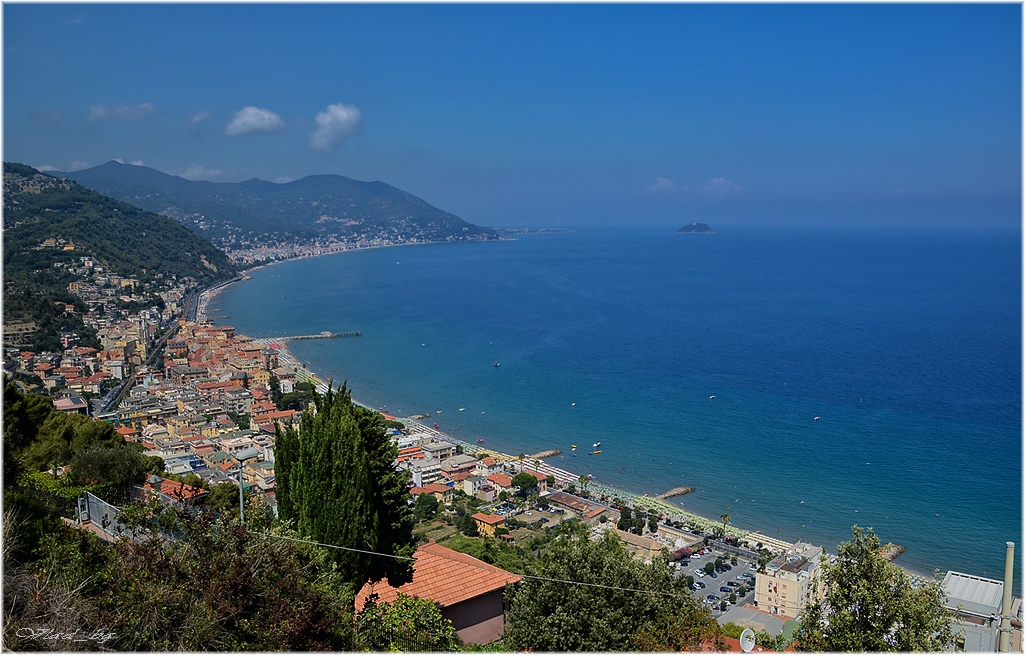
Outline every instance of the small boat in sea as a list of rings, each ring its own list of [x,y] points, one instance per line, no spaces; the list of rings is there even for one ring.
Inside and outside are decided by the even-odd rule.
[[[465,411],[465,408],[461,407],[458,411],[463,412],[461,411]]]
[[[500,362],[496,362],[494,365],[495,368],[497,368],[501,366]]]
[[[599,442],[595,442],[592,446],[594,448],[598,448],[601,444],[600,440]]]
[[[603,451],[599,450],[596,450],[591,453],[593,455],[599,454]]]
[[[477,441],[479,443],[484,443],[485,441],[485,439],[483,438],[478,438]]]
[[[571,444],[571,446],[572,450],[576,450],[577,448],[578,447],[574,444]]]

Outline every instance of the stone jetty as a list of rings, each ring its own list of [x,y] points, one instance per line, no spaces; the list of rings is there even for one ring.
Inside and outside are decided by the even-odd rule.
[[[551,449],[553,450],[548,450],[529,456],[530,459],[542,459],[559,455],[563,452],[557,449]]]
[[[656,498],[664,500],[670,498],[690,493],[694,491],[694,488],[689,486],[678,486],[656,496]]]

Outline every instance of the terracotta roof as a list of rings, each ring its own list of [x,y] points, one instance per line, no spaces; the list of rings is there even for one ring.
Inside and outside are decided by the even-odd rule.
[[[433,600],[443,607],[448,607],[483,595],[519,581],[521,577],[435,543],[430,542],[418,548],[414,555],[415,559],[413,581],[396,588],[388,585],[386,580],[364,585],[356,599],[356,608],[362,609],[368,596],[372,593],[378,594],[380,602],[393,602],[399,593],[413,597]]]
[[[471,516],[473,519],[492,525],[496,525],[504,522],[504,517],[497,514],[486,514],[478,512]]]
[[[501,473],[496,473],[487,477],[488,481],[492,482],[498,486],[504,488],[512,487],[512,480],[507,474]]]
[[[132,434],[137,434],[137,431],[131,427],[127,426],[123,426],[116,429],[116,433],[117,432],[123,436],[134,435]]]

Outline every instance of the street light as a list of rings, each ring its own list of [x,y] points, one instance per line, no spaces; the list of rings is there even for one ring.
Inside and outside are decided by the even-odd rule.
[[[244,499],[243,472],[245,461],[258,457],[259,453],[256,449],[246,449],[235,456],[239,463],[239,470],[238,474],[239,486],[240,510],[240,519],[244,525]]]

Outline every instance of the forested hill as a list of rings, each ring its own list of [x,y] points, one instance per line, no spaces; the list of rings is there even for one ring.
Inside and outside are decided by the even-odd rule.
[[[236,269],[223,252],[171,219],[110,198],[64,178],[56,178],[21,164],[4,163],[3,212],[3,249],[5,282],[30,281],[41,282],[38,272],[53,269],[53,263],[61,258],[91,256],[113,273],[145,282],[157,278],[190,277],[202,284],[230,277],[236,274]],[[57,243],[47,246],[47,239],[54,239]]]
[[[62,174],[102,193],[175,219],[225,248],[238,248],[254,242],[377,239],[404,241],[476,240],[499,238],[498,231],[473,225],[406,192],[382,182],[363,182],[336,175],[316,175],[281,184],[254,179],[239,183],[220,183],[188,180],[141,166],[121,164],[112,161],[94,168]]]

